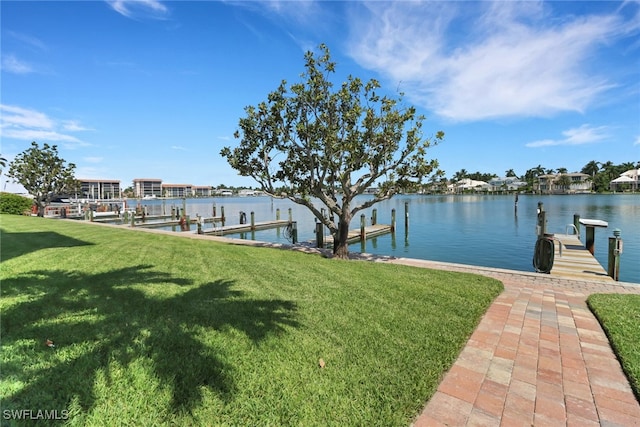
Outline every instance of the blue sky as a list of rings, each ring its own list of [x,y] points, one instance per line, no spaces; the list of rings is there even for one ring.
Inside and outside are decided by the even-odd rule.
[[[640,2],[510,1],[391,2],[283,1],[196,1],[120,0],[116,1],[1,1],[1,154],[10,161],[33,142],[57,144],[62,158],[77,165],[77,178],[119,179],[124,189],[135,178],[160,178],[166,183],[202,185],[255,185],[251,179],[238,176],[219,155],[221,147],[239,143],[232,137],[245,106],[258,104],[284,79],[291,83],[300,81],[304,52],[326,42],[337,65],[336,85],[350,74],[364,79],[377,78],[389,96],[400,92],[427,117],[424,128],[427,135],[443,130],[446,141],[429,151],[450,178],[460,169],[501,174],[512,168],[519,176],[537,165],[579,171],[588,161],[640,162]],[[15,187],[2,174],[2,187],[10,191]]]

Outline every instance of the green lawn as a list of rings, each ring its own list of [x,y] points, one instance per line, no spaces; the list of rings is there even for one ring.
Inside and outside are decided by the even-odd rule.
[[[593,294],[588,299],[588,304],[602,325],[623,368],[638,399],[640,402],[640,295],[602,294]]]
[[[2,410],[20,409],[69,411],[69,425],[378,425],[408,425],[435,390],[444,372],[450,367],[484,312],[503,287],[500,282],[480,276],[366,262],[333,260],[293,251],[251,247],[105,227],[70,221],[1,215],[1,361],[0,393]],[[46,347],[45,339],[54,340],[55,348]],[[320,357],[327,365],[319,368]]]

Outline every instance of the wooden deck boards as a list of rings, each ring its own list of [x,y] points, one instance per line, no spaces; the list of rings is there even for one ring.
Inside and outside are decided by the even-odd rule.
[[[245,224],[240,224],[224,226],[219,226],[212,229],[208,229],[203,232],[203,234],[207,234],[219,236],[253,231],[262,230],[280,227],[285,227],[289,224],[289,220],[273,220],[275,221],[270,221],[254,223],[253,229],[251,223]]]
[[[392,225],[376,224],[376,225],[365,226],[365,234],[367,239],[387,234],[392,232]],[[361,231],[359,228],[350,230],[348,235],[347,242],[351,244],[359,242],[361,239],[360,235]],[[324,237],[325,246],[333,246],[333,236],[329,235]],[[316,244],[316,240],[310,242],[315,246]]]
[[[554,263],[550,275],[560,278],[569,279],[595,280],[609,282],[613,282],[612,278],[608,276],[606,271],[595,258],[586,248],[576,235],[555,234],[554,239],[556,240],[555,245]],[[562,248],[562,254],[559,253]]]

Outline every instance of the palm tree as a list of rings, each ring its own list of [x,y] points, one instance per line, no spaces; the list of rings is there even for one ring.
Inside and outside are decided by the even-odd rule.
[[[582,168],[581,173],[587,174],[591,176],[592,180],[596,174],[600,171],[600,165],[603,164],[594,160],[593,160],[588,163]]]
[[[571,180],[568,175],[564,174],[563,174],[557,179],[556,184],[559,188],[560,187],[563,192],[566,192],[568,186],[570,189],[571,181]]]
[[[567,168],[561,167],[556,170],[558,174],[566,174],[568,172]]]
[[[2,158],[0,154],[0,173],[1,175],[2,171],[6,166],[6,164],[7,160],[3,157]]]
[[[453,177],[454,182],[455,181],[459,181],[463,179],[468,177],[469,173],[465,170],[467,169],[461,169],[461,170],[455,173]]]
[[[517,176],[513,169],[508,169],[510,170],[505,171],[505,176],[508,177],[517,177]]]

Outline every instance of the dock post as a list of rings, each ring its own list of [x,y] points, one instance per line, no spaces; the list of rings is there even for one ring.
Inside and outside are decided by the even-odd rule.
[[[280,218],[280,208],[277,208],[276,211],[276,220],[278,220],[279,222]]]
[[[190,220],[190,216],[188,215],[186,215],[186,219],[185,223],[186,227],[186,231],[190,231],[190,225],[191,221]]]
[[[216,205],[217,204],[213,203],[212,211],[212,215],[215,219],[216,215]]]
[[[197,221],[197,234],[203,234],[202,227],[202,217],[197,214],[196,213]]]
[[[224,206],[221,206],[221,218],[222,226],[226,225],[225,224],[225,219]]]
[[[298,239],[297,226],[297,222],[292,221],[292,228],[291,232],[292,242],[293,244],[297,244]]]
[[[391,212],[391,229],[392,233],[395,233],[396,223],[396,211],[394,207]]]
[[[372,214],[371,225],[376,225],[377,223],[377,209],[373,209]]]
[[[182,209],[183,215],[186,214],[186,199],[184,196],[182,199]]]
[[[366,240],[366,233],[365,229],[366,223],[366,219],[365,214],[361,214],[360,221],[361,222],[360,229],[360,238],[361,242]]]
[[[620,255],[622,252],[623,243],[621,237],[620,239],[621,231],[617,228],[613,230],[614,237],[609,237],[608,258],[608,275],[616,281],[619,281],[620,259]]]
[[[324,235],[323,230],[323,226],[322,222],[317,221],[316,224],[316,247],[318,248],[322,248],[324,247],[324,243],[323,239]]]
[[[595,249],[595,227],[591,226],[586,226],[585,241],[585,246],[588,251],[593,255],[594,255]]]
[[[537,224],[536,229],[538,238],[543,238],[546,233],[546,212],[544,211],[544,207],[542,202],[538,202],[537,215]]]
[[[175,220],[176,219],[176,215],[175,208],[173,205],[171,208],[171,220]]]
[[[131,212],[131,227],[134,227],[135,225],[135,212]]]
[[[405,231],[407,231],[409,226],[409,219],[408,202],[405,202]]]
[[[94,220],[94,214],[93,210],[90,209],[90,221],[93,222]]]
[[[578,237],[580,236],[580,215],[576,213],[575,213],[573,217],[573,223],[577,233]]]
[[[289,218],[289,222],[292,222],[292,208],[289,208],[288,211]]]
[[[250,213],[251,225],[251,230],[254,231],[255,231],[255,214],[253,211]]]

